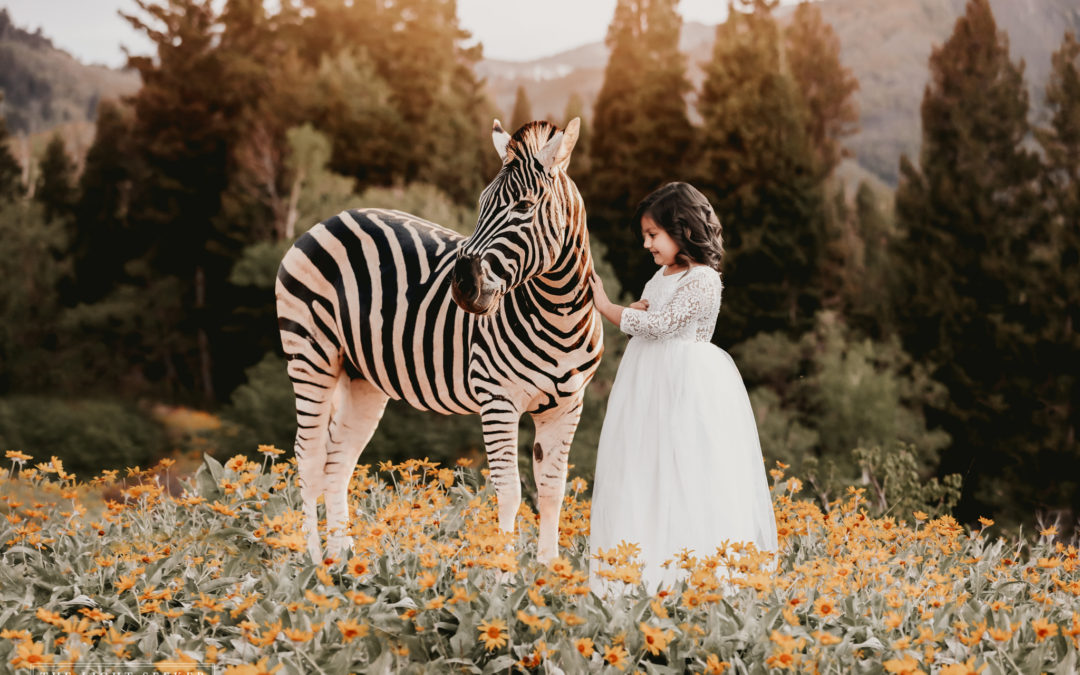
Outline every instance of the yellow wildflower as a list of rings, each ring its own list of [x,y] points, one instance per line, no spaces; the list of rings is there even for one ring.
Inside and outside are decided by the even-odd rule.
[[[1049,622],[1044,618],[1040,617],[1032,621],[1032,626],[1038,643],[1049,637],[1052,637],[1058,634],[1058,627],[1056,623]]]
[[[375,602],[377,599],[363,592],[350,590],[345,593],[347,597],[349,597],[355,605],[367,605]]]
[[[653,627],[643,622],[638,624],[643,633],[645,646],[651,655],[657,655],[664,651],[673,636],[671,631],[665,631],[659,628]]]
[[[626,649],[619,645],[615,645],[606,648],[603,657],[605,662],[621,671],[625,669],[628,664],[627,660],[629,655]]]
[[[264,657],[254,664],[249,664],[230,666],[225,669],[224,675],[272,675],[282,668],[281,663],[271,669],[266,664],[268,657]]]
[[[482,622],[478,627],[480,634],[480,639],[484,644],[488,651],[493,651],[505,645],[507,641],[506,623],[500,619],[495,619],[489,622]]]
[[[590,658],[594,652],[594,644],[592,638],[578,638],[574,643],[575,649],[586,659]]]
[[[814,609],[817,614],[823,618],[828,618],[837,616],[839,612],[835,604],[832,599],[824,596],[817,598],[814,603]]]
[[[961,664],[950,664],[945,666],[939,671],[938,675],[977,675],[987,667],[985,663],[979,668],[975,668],[975,657],[973,656],[965,662]]]
[[[516,617],[528,626],[533,630],[541,630],[545,631],[549,629],[551,625],[551,620],[545,617],[543,618],[532,615],[522,610],[518,610]]]
[[[369,568],[368,562],[358,557],[352,557],[346,565],[349,572],[354,576],[358,577],[362,576],[368,572]]]
[[[705,675],[723,675],[726,669],[730,667],[730,662],[721,661],[717,655],[713,654],[709,654],[706,662],[704,671]]]
[[[357,637],[365,637],[369,632],[369,626],[365,624],[361,624],[351,619],[346,619],[342,620],[338,620],[336,624],[346,642],[350,642]]]
[[[893,673],[897,675],[926,675],[919,667],[919,663],[916,659],[909,657],[902,659],[892,659],[884,662],[883,666],[888,673]]]
[[[18,668],[33,668],[44,664],[48,664],[53,662],[54,657],[43,653],[44,648],[43,644],[27,640],[18,644],[16,648],[16,653],[10,662],[13,667]]]

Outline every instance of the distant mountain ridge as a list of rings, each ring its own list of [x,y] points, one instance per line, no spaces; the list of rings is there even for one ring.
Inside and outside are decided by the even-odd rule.
[[[821,0],[820,5],[824,19],[833,26],[841,43],[842,59],[861,83],[856,96],[861,112],[860,131],[846,141],[860,165],[889,185],[896,185],[899,158],[903,152],[916,159],[920,143],[920,105],[929,74],[930,50],[947,40],[957,19],[964,11],[966,0],[892,0],[872,3],[865,0]],[[517,86],[523,84],[537,117],[548,116],[560,121],[569,97],[576,91],[590,110],[601,87],[608,54],[607,46],[597,42],[549,57],[526,62],[486,60],[477,65],[477,73],[486,78],[491,96],[500,110],[511,111]],[[1032,121],[1044,118],[1044,86],[1050,71],[1052,53],[1059,48],[1066,30],[1080,31],[1080,4],[1073,0],[990,0],[999,28],[1009,34],[1011,58],[1026,61],[1025,77],[1031,93]],[[710,59],[716,28],[688,21],[683,27],[681,49],[688,55],[689,77],[696,88],[703,80],[702,64]],[[786,6],[777,13],[782,22],[793,9]]]
[[[114,98],[137,91],[140,79],[134,72],[114,70],[103,66],[82,64],[67,52],[57,48],[39,31],[32,33],[15,26],[6,8],[0,10],[0,89],[4,94],[2,106],[9,132],[34,134],[62,125],[95,120],[98,101]]]

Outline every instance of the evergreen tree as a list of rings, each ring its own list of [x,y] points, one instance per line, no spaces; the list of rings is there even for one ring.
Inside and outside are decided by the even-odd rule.
[[[1050,251],[1056,255],[1055,275],[1061,277],[1061,290],[1069,289],[1070,295],[1055,294],[1054,313],[1060,316],[1069,313],[1071,326],[1080,326],[1080,305],[1075,296],[1080,290],[1080,43],[1074,33],[1067,33],[1060,48],[1053,56],[1053,70],[1046,88],[1047,105],[1051,113],[1050,126],[1035,131],[1045,155],[1044,187],[1048,203],[1054,216],[1048,238]]]
[[[365,50],[353,51],[346,50],[332,56],[327,54],[319,65],[313,94],[319,103],[316,118],[333,143],[331,166],[335,172],[354,178],[359,190],[370,186],[405,180],[406,167],[409,163],[411,149],[401,115],[392,103],[392,89],[379,73],[376,65]]]
[[[75,188],[75,165],[67,152],[65,143],[59,133],[55,133],[47,146],[40,165],[40,173],[34,195],[34,199],[43,205],[45,220],[67,219],[73,212],[76,197]]]
[[[1031,471],[1053,478],[1059,503],[1069,506],[1074,514],[1080,513],[1080,485],[1071,477],[1080,476],[1080,443],[1077,426],[1077,413],[1080,409],[1080,375],[1072,368],[1061,368],[1060,364],[1071,362],[1080,350],[1080,253],[1080,43],[1074,33],[1067,33],[1059,49],[1052,57],[1053,69],[1046,88],[1046,103],[1051,114],[1049,126],[1035,131],[1045,156],[1043,188],[1050,217],[1046,219],[1047,230],[1043,235],[1043,254],[1049,263],[1042,285],[1033,301],[1040,303],[1045,321],[1038,350],[1045,366],[1035,394],[1042,404],[1033,423],[1047,432],[1048,461]]]
[[[230,144],[230,164],[229,186],[223,197],[222,220],[228,221],[230,229],[243,241],[272,239],[283,226],[288,213],[284,157],[286,150],[285,131],[305,110],[303,103],[308,97],[296,94],[289,85],[296,74],[289,69],[295,62],[288,55],[282,40],[282,23],[287,23],[289,15],[268,15],[262,0],[227,0],[220,18],[221,40],[217,47],[233,96],[243,103],[231,107],[242,117],[236,121],[237,135]],[[289,90],[290,99],[284,101],[278,94],[283,89]]]
[[[512,114],[510,118],[510,132],[512,133],[525,124],[534,120],[531,105],[525,89],[523,85],[519,85],[516,91],[514,105]]]
[[[725,309],[716,334],[721,345],[732,345],[762,331],[784,331],[795,337],[811,327],[815,311],[820,308],[824,197],[811,145],[806,137],[806,113],[792,78],[782,70],[779,29],[771,13],[776,0],[750,0],[730,5],[728,19],[717,28],[716,42],[698,103],[704,126],[700,150],[704,163],[701,186],[711,194],[725,233]]]
[[[606,257],[613,267],[623,289],[637,295],[656,268],[643,252],[638,224],[629,222],[638,202],[651,191],[672,180],[691,180],[693,171],[686,161],[694,134],[687,112],[685,98],[690,89],[684,56],[679,50],[679,37],[682,23],[675,0],[619,0],[606,40],[611,54],[605,70],[604,82],[594,106],[589,175],[585,193],[591,231],[606,245]]]
[[[0,200],[0,241],[4,241],[4,255],[0,257],[0,351],[0,395],[41,391],[51,388],[56,377],[65,375],[56,367],[59,308],[57,290],[60,281],[67,273],[65,236],[61,224],[44,219],[41,205],[27,199],[14,203]]]
[[[102,299],[109,291],[126,278],[125,264],[145,250],[146,243],[131,229],[129,220],[130,200],[137,174],[135,152],[130,136],[133,122],[131,110],[118,103],[106,100],[99,105],[93,142],[86,155],[83,171],[79,180],[74,225],[70,235],[75,279],[74,288],[64,293],[64,304],[92,303]]]
[[[570,172],[580,189],[585,190],[587,184],[590,167],[591,125],[585,111],[585,104],[580,94],[575,91],[570,95],[562,117],[563,127],[575,118],[579,119],[579,132]]]
[[[814,150],[817,167],[823,177],[829,175],[845,154],[840,141],[857,130],[858,108],[852,97],[859,86],[850,69],[842,65],[840,58],[840,43],[832,27],[823,20],[818,3],[804,1],[797,6],[790,22],[784,30],[785,43],[788,66],[806,107],[806,135]]]
[[[148,271],[146,283],[173,281],[181,290],[182,322],[170,328],[185,339],[169,344],[168,359],[175,369],[165,375],[173,384],[208,401],[214,400],[213,334],[228,303],[223,287],[233,260],[239,255],[239,241],[221,229],[222,196],[229,184],[230,159],[249,98],[222,85],[232,73],[219,40],[220,22],[209,0],[170,0],[158,6],[147,0],[135,0],[142,11],[167,27],[160,31],[138,16],[124,15],[127,20],[156,44],[157,58],[143,56],[129,57],[129,66],[139,71],[143,86],[132,98],[135,115],[133,136],[149,177],[140,183],[132,205],[132,220],[149,235],[150,246],[142,260]]]
[[[295,34],[299,58],[319,73],[316,93],[303,97],[314,102],[312,115],[319,129],[330,137],[333,147],[330,169],[357,179],[357,189],[420,181],[439,185],[459,202],[471,204],[498,167],[497,155],[491,150],[490,129],[495,112],[473,67],[481,57],[481,46],[466,46],[470,36],[458,24],[455,0],[303,0],[287,10],[291,18],[282,20],[286,33]]]
[[[492,151],[490,131],[495,111],[473,69],[482,56],[482,46],[465,47],[470,35],[457,24],[456,0],[383,0],[393,11],[396,28],[385,53],[376,57],[383,60],[383,77],[390,84],[397,107],[408,129],[409,138],[403,145],[411,150],[404,180],[417,180],[438,186],[461,204],[474,204],[480,191],[495,174],[499,166],[498,155]]]
[[[931,367],[934,378],[948,387],[949,400],[934,416],[952,437],[954,446],[943,456],[942,471],[964,473],[966,484],[958,515],[969,520],[992,509],[1018,508],[1024,514],[1033,512],[1032,494],[1040,480],[1020,484],[1003,476],[1023,474],[1022,465],[1037,456],[1046,431],[1031,427],[1036,403],[1029,392],[1041,366],[1035,355],[1032,297],[1040,267],[1030,254],[1030,234],[1039,214],[1034,188],[1038,173],[1038,158],[1023,146],[1029,132],[1027,91],[1023,81],[1023,65],[1010,62],[1007,36],[998,32],[988,0],[969,0],[949,39],[930,58],[931,77],[922,102],[923,139],[918,170],[905,156],[901,161],[902,178],[896,197],[898,222],[902,231],[896,259],[904,262],[904,293],[898,305],[898,324],[907,351]]]
[[[0,115],[0,201],[14,200],[22,196],[23,192],[21,181],[22,171],[21,167],[9,148],[9,135],[6,124],[6,120]],[[3,92],[0,92],[0,110],[2,110],[3,98]]]
[[[862,329],[865,334],[877,337],[896,336],[893,302],[898,284],[890,255],[895,234],[890,212],[886,213],[881,206],[879,196],[867,183],[861,182],[855,195],[855,215],[858,235],[863,251],[863,262],[865,273],[854,296],[849,314],[852,323]]]

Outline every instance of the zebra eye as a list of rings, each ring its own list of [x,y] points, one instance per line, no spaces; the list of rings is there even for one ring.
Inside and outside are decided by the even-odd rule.
[[[535,206],[535,202],[529,199],[520,199],[514,206],[512,210],[516,212],[528,212]]]

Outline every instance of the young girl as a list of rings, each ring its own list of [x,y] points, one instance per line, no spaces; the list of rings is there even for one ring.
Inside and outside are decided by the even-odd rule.
[[[680,571],[673,562],[666,570],[660,565],[688,548],[699,558],[710,556],[728,542],[752,542],[761,550],[777,549],[776,526],[754,417],[742,379],[729,354],[710,343],[721,301],[722,282],[719,273],[722,250],[721,226],[707,198],[687,183],[669,183],[647,196],[639,205],[633,221],[640,224],[644,245],[660,268],[645,286],[641,300],[625,308],[610,302],[597,275],[590,279],[596,308],[630,337],[611,391],[599,443],[591,516],[591,556],[630,541],[640,545],[639,560],[644,561],[643,579],[650,591],[675,583]],[[617,588],[595,574],[600,563],[593,558],[591,584],[597,595]]]

